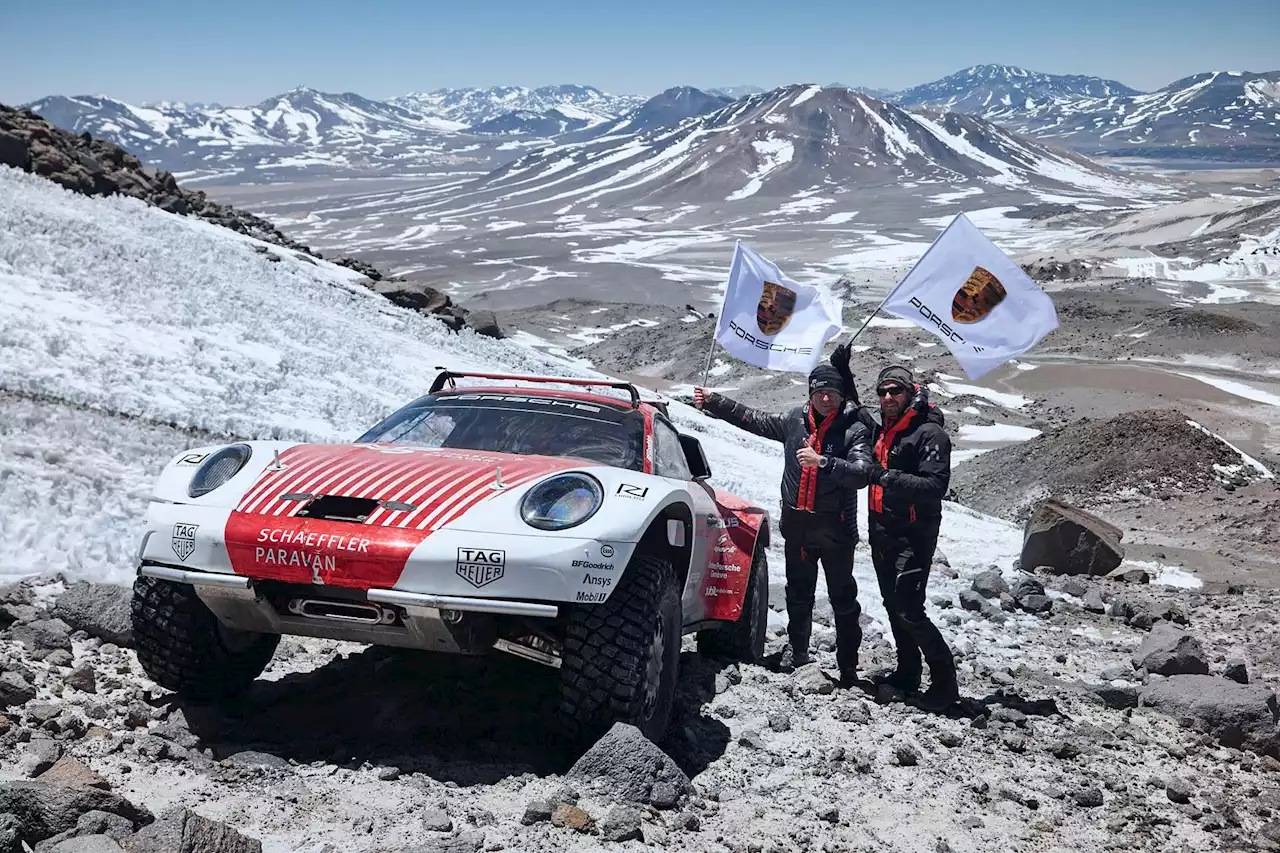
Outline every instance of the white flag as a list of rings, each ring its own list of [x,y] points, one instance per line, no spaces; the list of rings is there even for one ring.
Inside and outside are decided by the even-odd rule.
[[[1059,325],[1053,301],[1016,263],[980,232],[964,214],[958,214],[886,300],[883,309],[899,317],[913,321],[945,342],[970,379],[975,379],[1032,348]]]
[[[731,355],[757,367],[808,373],[820,361],[825,343],[842,329],[842,302],[825,288],[797,283],[783,275],[776,265],[737,242],[714,339]]]

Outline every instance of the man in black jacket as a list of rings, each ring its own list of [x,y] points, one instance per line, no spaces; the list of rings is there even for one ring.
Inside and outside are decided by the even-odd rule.
[[[897,650],[897,669],[877,679],[913,696],[920,707],[939,713],[959,699],[953,653],[937,627],[928,618],[924,607],[926,588],[939,533],[942,500],[949,486],[951,446],[942,415],[927,399],[927,391],[915,383],[909,369],[893,364],[880,372],[875,389],[883,421],[873,429],[873,461],[868,474],[869,546]],[[922,654],[930,669],[930,688],[916,698],[922,675]]]
[[[831,365],[819,364],[809,375],[807,403],[780,414],[762,413],[723,396],[695,387],[694,405],[749,432],[784,443],[784,470],[782,479],[780,532],[785,541],[788,638],[780,663],[784,670],[807,663],[819,560],[823,565],[837,632],[837,663],[842,684],[851,685],[856,679],[861,633],[856,583],[853,577],[853,555],[858,539],[857,516],[857,490],[865,486],[871,462],[871,429],[876,422],[865,408],[850,400],[840,371]]]

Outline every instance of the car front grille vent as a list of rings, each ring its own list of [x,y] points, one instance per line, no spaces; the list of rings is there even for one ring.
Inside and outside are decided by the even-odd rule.
[[[380,502],[374,499],[324,495],[310,501],[296,516],[302,517],[344,522],[363,523],[380,506]]]

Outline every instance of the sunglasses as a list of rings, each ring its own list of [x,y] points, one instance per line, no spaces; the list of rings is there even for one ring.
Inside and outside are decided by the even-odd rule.
[[[900,385],[892,385],[879,388],[877,390],[877,395],[881,397],[888,396],[895,396],[907,394],[907,389]]]

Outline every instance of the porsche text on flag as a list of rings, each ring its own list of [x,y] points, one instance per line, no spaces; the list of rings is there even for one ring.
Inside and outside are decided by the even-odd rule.
[[[714,340],[733,356],[756,367],[807,373],[817,364],[827,341],[841,330],[842,302],[823,288],[800,284],[784,276],[777,266],[739,242],[736,247]]]
[[[977,379],[994,368],[1029,350],[1059,325],[1053,302],[1017,264],[980,232],[964,214],[958,214],[881,306],[885,311],[918,324],[944,341],[970,379]]]

